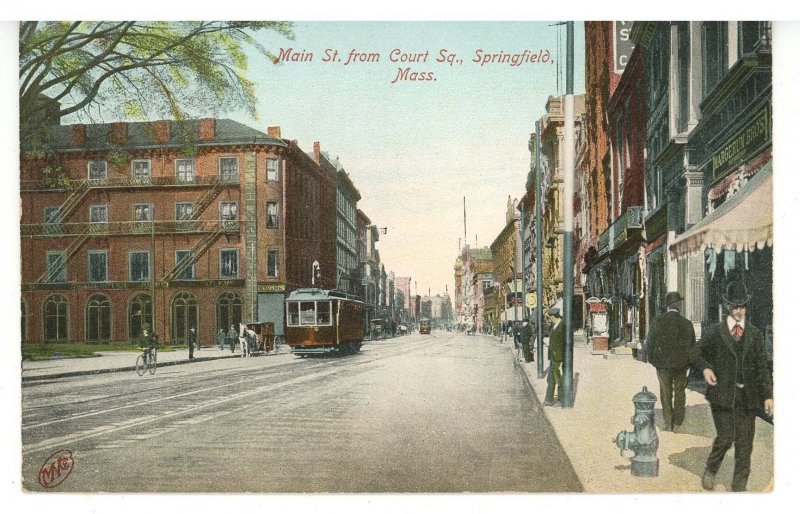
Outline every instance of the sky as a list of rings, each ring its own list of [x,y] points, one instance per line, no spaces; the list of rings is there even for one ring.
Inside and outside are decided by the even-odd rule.
[[[277,66],[252,53],[248,76],[257,83],[259,120],[245,112],[219,113],[265,132],[267,126],[280,126],[283,138],[294,139],[308,152],[317,140],[323,150],[338,158],[362,195],[358,205],[376,226],[388,228],[378,246],[386,271],[414,279],[419,295],[453,292],[453,266],[464,238],[463,203],[466,197],[466,232],[470,246],[489,246],[504,227],[507,199],[521,198],[530,164],[528,141],[536,120],[543,116],[548,96],[565,93],[566,27],[547,22],[296,22],[293,42],[275,33],[261,39],[261,43],[276,55],[312,56],[310,62],[285,59]],[[583,22],[575,22],[575,94],[584,93]],[[483,61],[493,54],[519,54],[527,51],[540,61],[518,65]],[[416,81],[396,79],[402,68],[434,80]]]

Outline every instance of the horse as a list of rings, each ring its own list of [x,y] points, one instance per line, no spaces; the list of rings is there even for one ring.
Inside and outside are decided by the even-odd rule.
[[[240,322],[239,327],[239,340],[242,350],[242,357],[247,357],[250,355],[247,337],[247,333],[248,329],[246,325]]]

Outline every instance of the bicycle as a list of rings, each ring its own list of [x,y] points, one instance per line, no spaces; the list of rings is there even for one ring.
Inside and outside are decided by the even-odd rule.
[[[142,351],[142,354],[137,357],[136,364],[136,371],[139,376],[143,376],[148,370],[151,375],[155,375],[157,364],[157,352],[155,348],[139,347],[138,350]]]

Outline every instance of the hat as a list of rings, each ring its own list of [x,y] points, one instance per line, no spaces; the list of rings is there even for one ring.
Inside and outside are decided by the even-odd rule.
[[[745,286],[743,283],[737,280],[731,280],[726,286],[725,293],[722,298],[725,304],[734,306],[745,305],[750,301],[752,295],[749,295]]]
[[[673,291],[666,293],[665,302],[665,306],[669,306],[675,303],[682,301],[683,299],[680,294],[680,293]]]
[[[551,316],[561,317],[562,315],[562,309],[561,305],[562,305],[561,301],[558,301],[549,309],[548,314]]]

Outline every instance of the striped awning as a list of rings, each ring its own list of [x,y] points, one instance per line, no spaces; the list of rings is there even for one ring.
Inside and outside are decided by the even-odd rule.
[[[676,238],[670,249],[673,259],[695,252],[703,251],[707,248],[712,248],[719,252],[727,249],[736,251],[761,249],[766,245],[772,246],[773,230],[773,204],[772,169],[769,167],[751,178],[737,193],[694,226]]]

